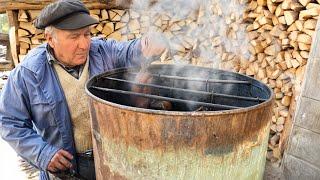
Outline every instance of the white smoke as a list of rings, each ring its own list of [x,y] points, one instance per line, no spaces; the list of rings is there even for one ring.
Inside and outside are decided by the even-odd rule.
[[[176,64],[190,64],[204,66],[218,69],[222,61],[230,61],[238,59],[249,59],[248,43],[249,41],[245,30],[246,25],[242,23],[242,15],[245,9],[245,3],[238,0],[161,0],[157,1],[147,0],[134,0],[129,12],[131,19],[139,20],[140,30],[136,32],[143,35],[147,33],[151,33],[155,32],[162,33],[169,45],[169,50],[165,62],[166,63],[170,62]],[[203,90],[203,85],[208,86],[204,83],[193,83],[187,85],[186,89]],[[205,79],[209,77],[196,71],[187,75],[190,77],[201,78]],[[223,93],[230,94],[233,92],[234,85],[226,86]],[[185,74],[183,69],[174,69],[179,74]],[[211,84],[209,92],[215,91],[215,84]],[[168,73],[167,69],[163,69],[159,74],[164,74]],[[194,109],[192,104],[189,109]],[[185,88],[185,85],[180,86]]]

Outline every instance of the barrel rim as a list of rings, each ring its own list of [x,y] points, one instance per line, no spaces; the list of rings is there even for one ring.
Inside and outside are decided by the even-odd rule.
[[[259,80],[258,80],[246,75],[234,72],[227,70],[222,70],[220,69],[203,67],[191,65],[184,65],[180,67],[193,67],[202,68],[219,71],[225,72],[242,76],[248,78],[248,80],[255,81],[263,86],[270,94],[269,98],[266,101],[259,104],[248,107],[244,107],[236,109],[216,111],[174,111],[158,110],[135,107],[123,105],[107,101],[96,96],[90,92],[88,87],[91,82],[96,78],[102,75],[103,74],[122,70],[126,70],[135,68],[137,67],[122,68],[118,68],[96,75],[92,77],[86,82],[85,87],[85,91],[88,96],[93,99],[100,103],[101,103],[114,107],[121,109],[124,109],[130,111],[146,113],[162,115],[189,115],[196,116],[211,115],[234,114],[242,113],[247,112],[265,107],[273,103],[274,97],[274,93],[272,89],[264,83]],[[168,66],[178,66],[180,65],[170,64],[154,64],[156,65],[151,65],[152,67],[165,65]]]

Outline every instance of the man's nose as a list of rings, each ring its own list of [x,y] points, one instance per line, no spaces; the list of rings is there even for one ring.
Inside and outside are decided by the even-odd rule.
[[[81,36],[79,43],[79,48],[84,49],[88,49],[89,47],[90,42],[90,38],[87,38],[83,36]]]

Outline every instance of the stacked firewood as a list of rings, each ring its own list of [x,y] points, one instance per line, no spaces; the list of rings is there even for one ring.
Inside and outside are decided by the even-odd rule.
[[[289,133],[296,100],[299,94],[305,68],[307,62],[320,8],[319,1],[311,0],[252,0],[248,2],[244,0],[237,0],[238,5],[246,9],[233,8],[227,8],[217,0],[213,0],[205,5],[198,4],[196,8],[191,6],[189,11],[184,8],[180,14],[169,10],[179,6],[174,0],[168,9],[163,9],[159,12],[152,8],[147,10],[129,9],[90,9],[91,16],[97,19],[100,23],[92,27],[91,31],[92,35],[120,40],[129,40],[137,38],[151,31],[163,32],[169,43],[170,49],[161,56],[161,63],[181,63],[212,67],[218,67],[246,74],[262,81],[270,86],[275,92],[275,100],[267,158],[275,162],[280,160],[286,138]],[[42,43],[44,39],[43,33],[33,27],[32,22],[38,14],[39,10],[20,10],[18,18],[19,24],[18,36],[19,40],[19,57],[20,63],[28,51]]]
[[[92,16],[99,20],[101,23],[93,27],[91,32],[94,36],[98,36],[116,39],[117,40],[129,40],[141,37],[143,35],[149,32],[162,32],[169,43],[170,51],[165,52],[161,57],[161,61],[167,63],[191,63],[197,65],[207,66],[212,67],[214,63],[219,65],[219,59],[216,62],[212,61],[214,55],[218,55],[222,56],[225,49],[223,46],[222,38],[226,38],[230,34],[236,35],[232,28],[228,29],[229,33],[225,33],[225,37],[216,36],[217,32],[205,30],[202,29],[208,28],[209,30],[208,22],[206,22],[205,9],[199,6],[199,8],[195,11],[189,11],[188,15],[184,16],[179,16],[176,14],[169,11],[163,11],[162,13],[154,12],[152,9],[148,11],[136,9],[124,10],[117,10],[113,9],[109,10],[92,10]],[[240,16],[235,16],[229,20],[229,24],[240,20]],[[233,27],[238,28],[235,22]],[[228,60],[235,58],[236,56],[233,57]],[[210,51],[210,54],[205,52]]]
[[[19,59],[20,63],[28,52],[30,50],[36,47],[41,44],[44,40],[44,35],[41,30],[36,29],[33,25],[32,23],[39,14],[41,12],[38,10],[29,10],[27,11],[23,10],[19,10],[18,17],[18,21],[19,25],[18,34]]]
[[[90,10],[91,16],[97,19],[100,23],[92,27],[91,31],[92,35],[120,40],[129,40],[138,38],[149,32],[162,32],[169,42],[170,50],[162,55],[161,60],[167,63],[190,63],[197,65],[213,67],[213,65],[218,66],[221,59],[229,62],[234,59],[241,59],[240,55],[234,55],[240,53],[229,53],[232,49],[225,46],[224,41],[228,40],[229,44],[237,45],[239,48],[240,36],[237,32],[240,28],[239,24],[241,20],[240,14],[234,13],[223,14],[222,8],[213,0],[211,5],[207,7],[200,4],[196,10],[191,8],[186,15],[181,16],[169,11],[161,13],[157,12],[135,9],[126,10],[114,9],[107,10],[105,9],[94,9]],[[28,51],[40,44],[44,41],[44,36],[42,31],[35,29],[32,23],[39,12],[38,10],[20,10],[18,19],[19,23],[19,28],[18,32],[19,40],[19,58],[21,62]],[[218,19],[225,26],[222,32],[219,26],[215,26],[215,22],[213,18]]]
[[[266,83],[273,89],[275,96],[274,115],[273,113],[269,145],[269,150],[267,156],[269,160],[274,161],[281,159],[281,155],[288,136],[289,135],[295,108],[296,101],[299,95],[304,73],[312,42],[312,38],[315,30],[320,9],[319,1],[307,0],[253,0],[248,2],[247,9],[243,17],[245,22],[248,23],[247,29],[250,40],[250,45],[249,49],[252,56],[250,57],[249,62],[241,62],[239,72],[252,76]]]

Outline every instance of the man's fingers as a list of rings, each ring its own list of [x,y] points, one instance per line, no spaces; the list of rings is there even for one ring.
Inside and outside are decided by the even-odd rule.
[[[53,172],[56,172],[58,170],[65,170],[66,168],[61,162],[60,164],[60,159],[62,156],[57,153],[52,159],[50,162],[50,164],[49,164],[51,169],[52,169]]]
[[[70,163],[70,161],[63,156],[60,156],[59,161],[63,166],[67,168],[71,168],[72,167],[72,163]]]
[[[61,151],[60,149],[57,153],[57,162],[58,164],[63,166],[65,168],[71,168],[72,164],[70,162],[71,159],[72,161],[73,157],[70,153],[66,151],[61,149]]]
[[[69,152],[64,150],[60,150],[59,153],[60,153],[69,160],[72,160],[73,158],[73,157]]]
[[[66,170],[67,168],[59,162],[57,161],[52,161],[54,162],[50,162],[50,166],[48,166],[48,170],[52,172],[57,172],[59,170]]]
[[[48,170],[52,172],[56,172],[58,170],[64,170],[68,169],[72,167],[72,163],[68,160],[72,160],[73,158],[73,157],[70,153],[66,151],[61,149],[62,150],[57,151],[57,152],[52,158],[48,166]]]
[[[56,161],[54,164],[54,168],[55,167],[60,170],[65,170],[69,168],[65,166],[59,161]]]
[[[51,172],[56,172],[58,170],[53,166],[54,165],[50,163],[47,169]]]

